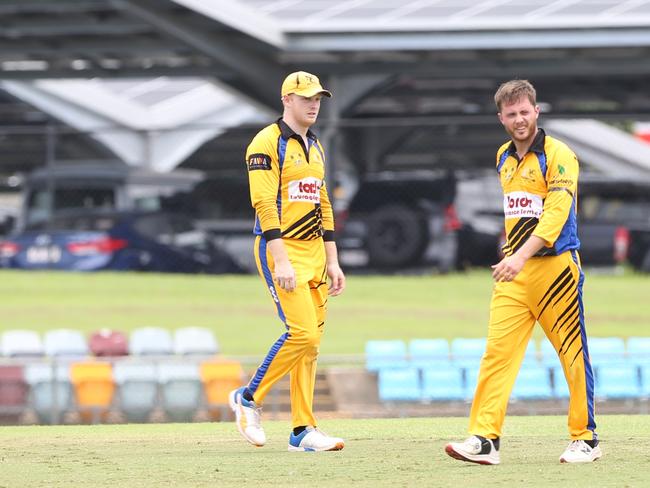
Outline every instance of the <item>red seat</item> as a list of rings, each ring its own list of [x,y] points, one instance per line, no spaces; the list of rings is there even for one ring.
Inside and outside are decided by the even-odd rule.
[[[0,365],[0,423],[18,423],[23,412],[27,406],[28,386],[25,380],[23,366],[15,365]]]
[[[110,356],[123,356],[128,354],[128,342],[126,334],[119,331],[108,329],[102,329],[91,334],[89,341],[89,347],[92,353],[96,356],[101,356],[105,357]]]

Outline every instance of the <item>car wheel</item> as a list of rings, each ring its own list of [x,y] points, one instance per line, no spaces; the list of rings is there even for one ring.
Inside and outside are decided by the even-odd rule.
[[[384,267],[397,267],[412,264],[421,258],[426,247],[428,237],[428,233],[425,219],[418,212],[404,205],[387,205],[376,210],[369,216],[367,239],[367,249],[371,266]]]

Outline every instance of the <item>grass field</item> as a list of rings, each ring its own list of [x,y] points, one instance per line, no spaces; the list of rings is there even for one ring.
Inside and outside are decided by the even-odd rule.
[[[236,355],[257,355],[265,353],[270,345],[283,331],[267,292],[257,276],[195,276],[191,275],[47,273],[0,271],[0,294],[2,301],[0,329],[25,328],[43,332],[52,328],[67,327],[89,332],[104,326],[127,331],[140,326],[159,326],[171,329],[191,325],[208,327],[214,330],[224,353]],[[348,276],[348,289],[343,295],[330,300],[326,334],[321,350],[322,354],[361,353],[367,339],[427,337],[476,337],[485,335],[492,282],[487,270],[443,276]],[[584,292],[588,332],[593,336],[616,336],[650,335],[650,276],[635,274],[618,276],[587,273]],[[538,327],[536,337],[542,336]]]
[[[650,478],[650,458],[647,447],[650,442],[650,416],[600,416],[599,427],[604,457],[593,465],[561,465],[557,460],[567,444],[564,417],[511,417],[507,419],[501,450],[502,465],[482,466],[455,461],[444,454],[443,447],[449,441],[463,437],[467,419],[453,418],[345,420],[328,420],[321,425],[327,432],[346,437],[346,448],[339,452],[313,453],[290,453],[286,451],[288,426],[285,422],[266,422],[269,443],[264,448],[254,448],[241,439],[232,423],[121,425],[38,427],[3,427],[0,431],[0,488],[109,487],[131,488],[183,487],[202,488],[251,486],[260,487],[414,487],[498,486],[557,487],[646,487]]]

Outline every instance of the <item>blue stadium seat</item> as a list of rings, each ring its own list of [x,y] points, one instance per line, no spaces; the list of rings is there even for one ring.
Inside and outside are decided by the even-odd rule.
[[[527,346],[522,364],[522,368],[538,368],[539,366],[538,356],[536,344],[535,340],[531,338]]]
[[[174,353],[182,355],[215,355],[218,351],[218,347],[216,339],[212,330],[204,327],[185,327],[174,330]]]
[[[601,365],[616,363],[621,364],[625,359],[625,341],[620,337],[594,337],[588,339],[588,343],[589,355],[593,366],[597,367]]]
[[[422,373],[422,395],[423,399],[436,401],[441,400],[462,400],[466,398],[466,393],[463,383],[462,370],[450,364],[449,368],[424,369]]]
[[[557,353],[548,338],[543,337],[540,342],[540,350],[541,362],[544,366],[552,368],[559,367],[561,366]]]
[[[85,357],[89,354],[89,348],[85,337],[80,331],[69,329],[53,329],[45,333],[44,338],[44,346],[45,354],[51,357],[77,359]]]
[[[627,341],[627,355],[629,361],[639,365],[643,365],[650,364],[650,337],[629,337]]]
[[[512,399],[519,399],[523,400],[530,399],[549,399],[553,397],[550,373],[546,367],[541,366],[536,368],[523,368],[519,371],[511,396]]]
[[[169,355],[173,354],[173,343],[171,334],[168,330],[157,327],[144,327],[135,329],[131,332],[129,346],[130,354],[135,355]]]
[[[116,362],[113,369],[115,381],[118,387],[119,407],[129,422],[146,422],[158,403],[158,375],[155,364],[136,361],[125,361]]]
[[[643,398],[650,398],[650,364],[644,364],[640,366],[640,393]]]
[[[445,339],[440,338],[436,339],[414,339],[409,342],[409,350],[410,366],[422,369],[437,367],[449,363],[449,342]]]
[[[44,351],[41,339],[37,332],[29,330],[6,330],[0,337],[2,355],[8,357],[39,357],[44,355]]]
[[[641,394],[641,386],[639,381],[638,366],[630,364],[602,364],[598,366],[596,378],[596,393],[598,397],[611,398],[638,398]]]
[[[200,376],[199,365],[195,363],[169,362],[170,363],[161,362],[158,367],[158,378],[163,409],[170,420],[177,422],[185,422],[192,421],[195,414],[203,400],[203,387]]]
[[[569,398],[569,393],[568,386],[566,381],[562,367],[559,365],[551,368],[553,379],[553,396],[556,398]]]
[[[73,393],[68,365],[45,363],[32,363],[25,366],[25,378],[30,387],[31,405],[40,423],[45,424],[54,424],[62,422],[64,414],[72,409],[73,399]]]
[[[385,368],[378,371],[378,389],[380,401],[416,401],[421,399],[421,393],[419,371],[417,368]]]
[[[370,371],[376,371],[382,368],[399,368],[408,366],[406,348],[405,342],[401,340],[368,340],[365,345],[366,363],[366,369]]]
[[[454,338],[451,343],[451,356],[454,364],[467,369],[478,369],[482,357],[485,351],[487,339],[485,338]]]

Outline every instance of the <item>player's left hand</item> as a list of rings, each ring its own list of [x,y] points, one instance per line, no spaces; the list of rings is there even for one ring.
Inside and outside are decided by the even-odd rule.
[[[329,288],[328,295],[332,296],[336,296],[341,294],[344,290],[346,285],[346,281],[345,276],[342,270],[338,264],[328,264],[327,273],[330,279],[330,284]]]
[[[509,282],[514,280],[525,264],[525,260],[520,259],[516,255],[504,257],[498,264],[492,266],[493,272],[493,279],[497,282]]]

